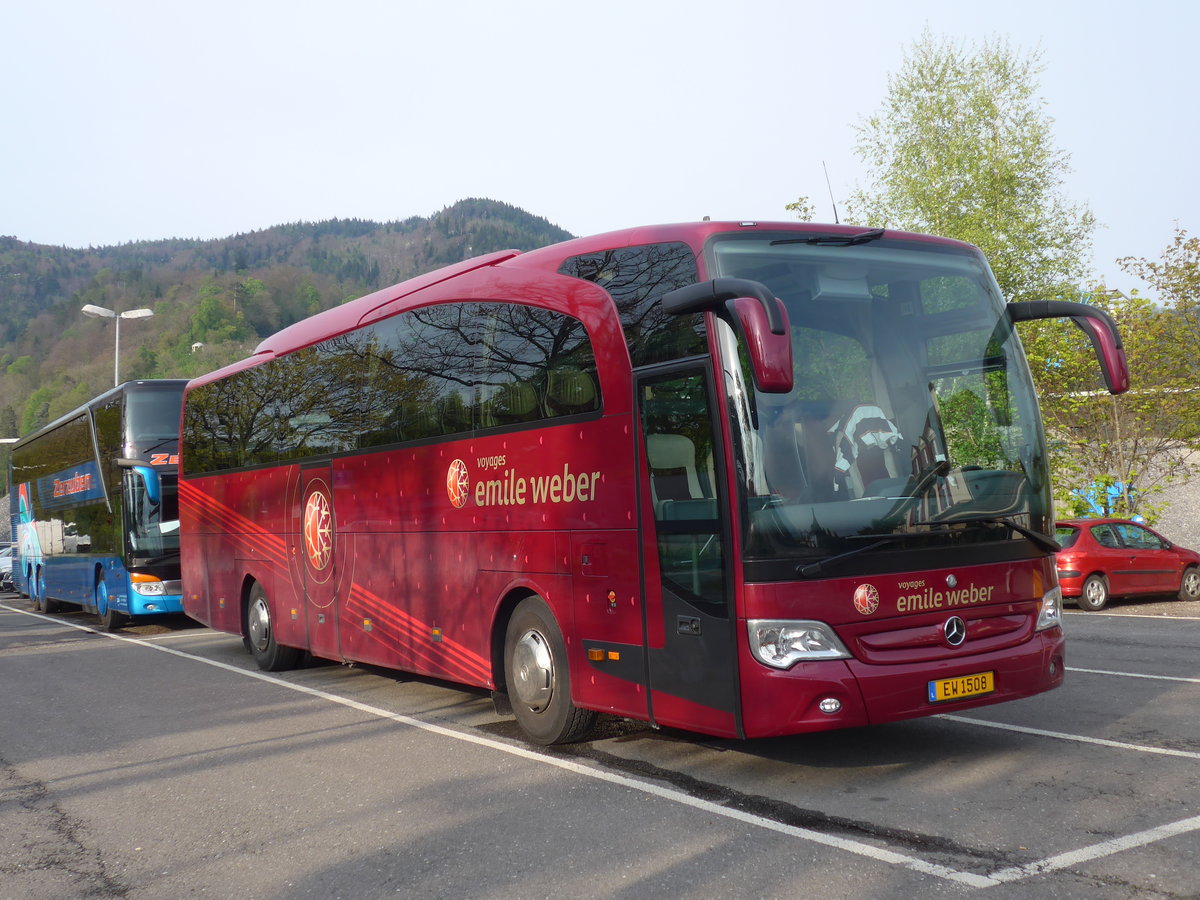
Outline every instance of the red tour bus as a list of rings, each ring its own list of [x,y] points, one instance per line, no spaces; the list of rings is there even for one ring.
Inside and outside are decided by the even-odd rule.
[[[1089,335],[1112,393],[1129,387],[1117,328],[1101,310],[1067,302],[1005,304],[982,253],[967,244],[926,236],[842,226],[705,222],[636,229],[467,260],[321,313],[265,339],[252,357],[189,383],[183,416],[180,502],[185,609],[193,618],[241,637],[263,670],[285,670],[303,654],[378,665],[486,688],[537,743],[578,740],[599,711],[713,735],[751,738],[878,723],[1027,697],[1061,684],[1064,653],[1049,476],[1039,411],[1015,321],[1069,316]]]

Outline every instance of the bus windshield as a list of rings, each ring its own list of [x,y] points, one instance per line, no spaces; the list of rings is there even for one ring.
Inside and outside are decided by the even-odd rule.
[[[747,559],[788,561],[787,572],[814,575],[824,567],[818,561],[873,550],[944,547],[949,543],[984,543],[1045,535],[1049,526],[1049,486],[1040,422],[1028,369],[993,277],[981,255],[969,247],[885,238],[871,231],[866,241],[796,239],[795,233],[721,236],[708,248],[714,275],[752,279],[763,283],[785,304],[791,329],[795,382],[788,394],[755,391],[744,365],[726,365],[742,500],[742,522]],[[721,331],[726,360],[739,352],[730,328]]]
[[[134,458],[141,457],[158,450],[175,449],[178,439],[178,414],[182,402],[183,384],[167,382],[161,386],[128,392],[125,397],[126,407],[126,429],[124,455]]]
[[[147,466],[138,466],[126,472],[124,486],[127,534],[131,557],[136,558],[135,564],[147,565],[151,562],[179,552],[179,532],[177,486],[174,478],[164,481],[158,472]]]

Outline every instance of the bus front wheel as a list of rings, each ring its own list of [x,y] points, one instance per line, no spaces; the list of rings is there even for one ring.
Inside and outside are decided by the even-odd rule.
[[[102,571],[97,573],[97,581],[94,593],[94,600],[97,613],[100,618],[102,630],[111,633],[119,630],[126,621],[126,617],[111,606],[103,573]]]
[[[513,711],[521,727],[533,741],[545,745],[577,741],[584,737],[594,724],[596,713],[576,708],[571,701],[569,674],[563,637],[550,609],[540,597],[528,597],[517,606],[507,626],[504,655],[506,686]]]
[[[246,610],[246,619],[244,628],[245,642],[260,669],[264,671],[280,671],[296,667],[301,653],[298,649],[278,644],[275,638],[270,606],[266,593],[259,584],[255,583],[251,589]]]

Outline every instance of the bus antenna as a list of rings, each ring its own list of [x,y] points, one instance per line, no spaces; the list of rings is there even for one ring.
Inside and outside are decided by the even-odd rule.
[[[822,165],[824,170],[834,215],[835,224],[840,224],[833,192],[828,172],[828,168],[823,160]]]

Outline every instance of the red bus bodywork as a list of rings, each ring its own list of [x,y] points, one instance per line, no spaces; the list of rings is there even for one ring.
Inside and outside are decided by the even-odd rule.
[[[334,660],[368,663],[500,691],[506,690],[505,634],[514,609],[528,597],[541,597],[563,634],[573,706],[720,736],[749,738],[872,724],[1029,696],[1055,687],[1062,681],[1064,644],[1060,627],[1036,628],[1045,597],[1057,585],[1052,555],[1016,540],[1004,561],[976,564],[947,550],[940,566],[856,574],[853,561],[824,576],[757,582],[742,574],[744,532],[731,523],[723,533],[729,610],[703,622],[664,609],[653,494],[630,351],[609,292],[590,282],[558,273],[564,258],[665,241],[687,244],[695,254],[699,279],[710,277],[704,245],[711,236],[751,226],[708,222],[640,229],[583,239],[526,253],[505,252],[464,262],[379,291],[293,325],[263,342],[253,357],[190,382],[188,396],[233,375],[410,309],[471,301],[522,303],[572,316],[584,324],[595,356],[602,410],[591,415],[512,428],[209,473],[193,471],[185,427],[180,495],[185,610],[197,620],[229,633],[247,634],[247,604],[256,586],[268,599],[274,640]],[[802,661],[788,669],[770,668],[755,657],[746,635],[749,620],[817,620],[829,624],[849,651],[849,658]],[[966,682],[968,697],[929,699],[933,681],[987,676],[992,681]],[[733,459],[731,423],[717,414],[714,427],[720,460]],[[730,403],[724,378],[712,378],[713,408],[724,411]],[[723,505],[737,510],[736,478],[721,476]],[[955,645],[947,630],[951,616],[966,635]],[[822,225],[822,233],[851,234],[859,230]],[[709,354],[718,355],[709,312]],[[804,233],[811,225],[769,226]]]

